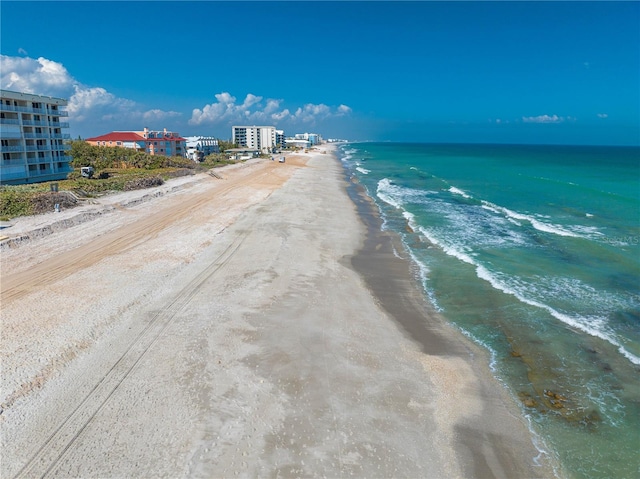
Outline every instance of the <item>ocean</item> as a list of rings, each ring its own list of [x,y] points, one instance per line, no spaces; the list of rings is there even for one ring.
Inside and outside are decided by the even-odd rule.
[[[352,143],[340,146],[340,158],[349,176],[363,186],[380,210],[384,228],[399,234],[417,270],[416,278],[430,302],[450,324],[491,353],[490,369],[521,407],[540,450],[562,465],[560,474],[576,478],[640,478],[640,229],[640,147],[486,145],[467,144]]]

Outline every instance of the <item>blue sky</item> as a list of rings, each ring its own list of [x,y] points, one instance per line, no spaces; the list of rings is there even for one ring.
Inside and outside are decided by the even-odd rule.
[[[205,134],[228,139],[231,124],[272,124],[290,134],[307,131],[354,140],[456,142],[640,145],[640,2],[153,2],[1,1],[1,88],[68,98],[72,136],[94,136],[114,130],[171,129],[183,135]],[[31,21],[39,28],[26,28]]]

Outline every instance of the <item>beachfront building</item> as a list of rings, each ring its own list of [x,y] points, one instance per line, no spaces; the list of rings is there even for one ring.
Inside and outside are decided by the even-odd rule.
[[[276,138],[275,142],[277,147],[280,148],[285,148],[286,146],[286,139],[285,134],[283,130],[276,130]]]
[[[69,123],[60,121],[69,115],[65,108],[68,100],[26,93],[0,90],[0,133],[2,158],[0,162],[0,184],[22,184],[65,179],[72,170],[70,163],[72,159],[67,153],[71,147],[63,142],[71,136],[63,132],[69,128]]]
[[[85,141],[93,145],[105,147],[121,147],[134,149],[138,151],[142,151],[151,155],[172,156],[179,156],[184,157],[186,154],[186,140],[177,133],[165,130],[161,131],[154,131],[144,127],[144,131],[116,131],[96,137],[88,138]]]
[[[233,148],[227,149],[224,152],[228,159],[239,161],[246,160],[258,157],[260,153],[260,150],[248,148]]]
[[[289,148],[299,148],[306,149],[311,147],[311,142],[307,139],[286,138],[286,146]]]
[[[309,141],[310,145],[317,145],[322,143],[322,138],[320,134],[314,133],[303,133],[299,134],[295,134],[295,139],[298,140],[305,140]]]
[[[110,147],[120,147],[132,149],[143,152],[146,152],[146,144],[145,139],[135,132],[125,131],[115,131],[110,133],[96,137],[88,138],[85,141],[90,144],[97,146]]]
[[[272,152],[276,144],[276,130],[274,126],[232,126],[232,142],[241,148],[254,149],[258,150],[264,153]]]
[[[220,152],[218,140],[212,137],[196,136],[191,136],[189,137],[185,137],[186,143],[186,156],[195,161],[202,161],[206,156]]]

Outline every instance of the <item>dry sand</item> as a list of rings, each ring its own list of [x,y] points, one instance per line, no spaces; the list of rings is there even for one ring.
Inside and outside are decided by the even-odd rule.
[[[204,175],[178,179],[152,190],[109,196],[82,208],[19,220],[2,234],[23,240],[4,240],[1,251],[2,377],[0,428],[2,433],[1,477],[145,478],[150,477],[366,477],[370,478],[551,477],[548,466],[533,463],[538,453],[518,409],[488,372],[486,357],[433,313],[413,282],[411,268],[395,238],[378,232],[375,214],[353,186],[350,200],[340,164],[329,152],[289,156],[285,164],[260,159],[220,170],[223,180]]]

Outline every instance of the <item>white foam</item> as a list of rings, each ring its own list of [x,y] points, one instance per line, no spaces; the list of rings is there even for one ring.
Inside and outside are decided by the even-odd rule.
[[[543,303],[527,298],[521,294],[511,289],[495,278],[487,269],[480,265],[476,265],[476,270],[478,277],[487,281],[495,288],[507,294],[514,296],[520,301],[526,304],[543,309],[550,313],[555,318],[568,325],[585,333],[603,340],[617,347],[619,352],[631,362],[636,365],[640,365],[640,358],[627,351],[616,339],[606,332],[593,326],[599,326],[602,328],[606,323],[606,318],[585,318],[579,316],[575,318],[560,312],[549,306]],[[591,323],[591,327],[587,324]]]
[[[574,237],[583,237],[583,236],[556,225],[552,225],[541,221],[532,216],[516,212],[504,207],[493,204],[484,200],[482,200],[483,207],[496,213],[500,213],[506,215],[506,217],[516,220],[529,222],[534,228],[540,231],[561,236]]]
[[[447,190],[450,192],[454,194],[456,194],[468,199],[469,199],[472,197],[462,190],[452,186]]]
[[[529,298],[502,282],[485,267],[477,263],[470,254],[440,240],[423,227],[419,227],[421,233],[427,237],[431,243],[437,245],[447,254],[475,267],[477,277],[488,282],[496,289],[517,298],[521,302],[537,308],[545,310],[555,318],[572,327],[585,333],[603,340],[617,347],[620,354],[636,365],[640,365],[640,358],[627,350],[613,335],[606,331],[606,326],[607,322],[605,318],[588,318],[579,316],[575,317],[562,313],[547,305],[538,301]]]
[[[377,191],[377,196],[382,200],[388,204],[398,209],[402,209],[402,204],[395,200],[392,195],[392,191],[394,186],[389,179],[384,178],[378,182]]]
[[[357,169],[356,170],[365,175],[370,173],[370,170],[368,170],[359,166],[355,168]]]

